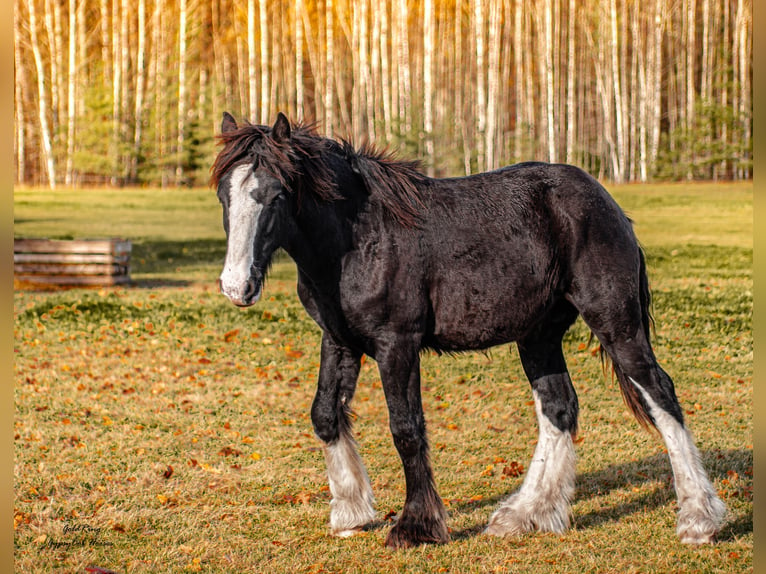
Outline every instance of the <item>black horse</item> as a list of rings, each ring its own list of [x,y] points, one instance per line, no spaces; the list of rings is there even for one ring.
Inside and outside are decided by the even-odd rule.
[[[414,163],[399,161],[368,146],[359,149],[318,135],[309,125],[293,125],[280,113],[273,127],[237,124],[229,114],[224,114],[220,139],[223,146],[212,168],[212,184],[217,186],[228,244],[219,288],[235,305],[248,306],[257,302],[273,253],[281,246],[298,265],[298,297],[323,332],[318,387],[311,411],[315,433],[324,443],[331,497],[330,527],[333,535],[350,536],[375,519],[374,500],[369,480],[351,434],[349,415],[363,353],[377,361],[390,416],[390,428],[406,477],[406,502],[386,541],[393,548],[449,541],[446,513],[431,471],[421,398],[419,356],[422,349],[450,352],[480,349],[514,341],[532,387],[539,427],[539,441],[521,488],[500,504],[490,519],[486,534],[515,535],[532,530],[560,532],[569,527],[569,503],[574,493],[575,459],[572,436],[577,431],[578,403],[562,353],[562,337],[580,314],[610,358],[626,403],[640,422],[658,428],[666,444],[674,474],[679,507],[677,534],[686,543],[712,542],[727,513],[703,468],[676,397],[672,380],[657,363],[650,342],[650,298],[644,258],[627,217],[598,181],[574,166],[526,163],[464,178],[432,179],[421,174]]]

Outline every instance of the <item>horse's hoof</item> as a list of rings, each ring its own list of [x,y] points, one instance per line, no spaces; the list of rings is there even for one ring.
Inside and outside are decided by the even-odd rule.
[[[525,523],[518,514],[511,511],[503,511],[499,510],[493,514],[487,526],[482,534],[499,537],[515,537],[534,530],[534,524],[530,523]]]
[[[335,530],[331,531],[332,536],[340,538],[348,538],[354,536],[363,532],[363,528],[359,527],[360,528],[355,528],[339,530]]]
[[[403,523],[401,520],[393,526],[386,539],[386,546],[395,549],[403,549],[410,548],[426,544],[444,544],[449,542],[450,538],[446,526],[443,522],[431,521],[427,523],[417,524],[413,522]]]
[[[677,533],[682,543],[694,545],[709,544],[716,542],[716,536],[726,518],[727,510],[723,502],[716,495],[712,494],[697,505],[688,504],[679,511]]]
[[[685,544],[695,545],[712,544],[716,542],[716,538],[715,534],[694,532],[687,531],[679,534],[680,541]]]
[[[501,537],[517,537],[529,532],[536,531],[562,533],[566,531],[569,526],[568,516],[565,509],[561,509],[554,506],[547,508],[538,508],[536,512],[532,512],[528,505],[515,504],[513,499],[508,503],[503,505],[493,513],[483,534]]]

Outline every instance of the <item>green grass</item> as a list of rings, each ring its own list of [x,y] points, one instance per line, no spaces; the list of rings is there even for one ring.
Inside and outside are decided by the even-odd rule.
[[[670,467],[660,438],[639,428],[623,404],[616,383],[604,374],[581,321],[567,334],[565,352],[581,405],[576,497],[572,510],[573,528],[563,535],[535,534],[501,541],[478,534],[499,500],[522,483],[513,469],[527,466],[537,435],[532,398],[514,348],[423,359],[423,394],[438,490],[448,506],[451,544],[392,553],[382,545],[391,523],[383,517],[400,509],[405,495],[402,470],[390,437],[382,390],[374,361],[365,361],[354,403],[358,439],[375,491],[380,522],[359,537],[340,541],[327,535],[329,495],[320,445],[312,433],[309,415],[319,357],[319,331],[296,301],[294,265],[284,258],[274,266],[262,302],[247,310],[237,309],[216,292],[215,282],[225,250],[215,194],[209,190],[17,191],[15,208],[16,236],[83,237],[123,236],[134,241],[132,288],[17,291],[15,295],[15,566],[22,572],[82,572],[91,564],[121,572],[742,572],[753,570],[752,282],[752,186],[748,185],[620,186],[612,192],[633,218],[646,251],[654,296],[655,350],[672,377],[707,470],[731,513],[717,545],[695,548],[679,544],[674,533],[676,507]]]

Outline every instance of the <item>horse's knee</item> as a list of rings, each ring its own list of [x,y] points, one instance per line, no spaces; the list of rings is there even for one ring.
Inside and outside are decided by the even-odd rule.
[[[316,436],[325,443],[329,444],[337,440],[339,436],[339,427],[338,414],[336,410],[328,408],[315,401],[311,411],[311,415],[312,423]]]
[[[416,421],[407,419],[399,420],[392,418],[390,422],[390,429],[394,444],[401,457],[407,459],[421,454],[427,449],[427,445],[424,426]]]
[[[549,375],[535,380],[531,383],[542,412],[559,431],[576,434],[578,425],[579,403],[570,379],[567,373]]]

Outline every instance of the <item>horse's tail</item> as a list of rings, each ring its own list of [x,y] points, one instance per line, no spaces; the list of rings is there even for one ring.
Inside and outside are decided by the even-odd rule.
[[[655,427],[654,421],[648,412],[647,407],[636,386],[622,370],[612,361],[613,371],[617,378],[624,401],[641,426],[649,429]],[[639,269],[639,300],[643,330],[647,343],[651,347],[651,335],[654,329],[654,321],[651,311],[651,294],[646,267],[644,251],[639,247],[640,264]],[[600,351],[602,365],[606,371],[607,356],[602,347]]]

